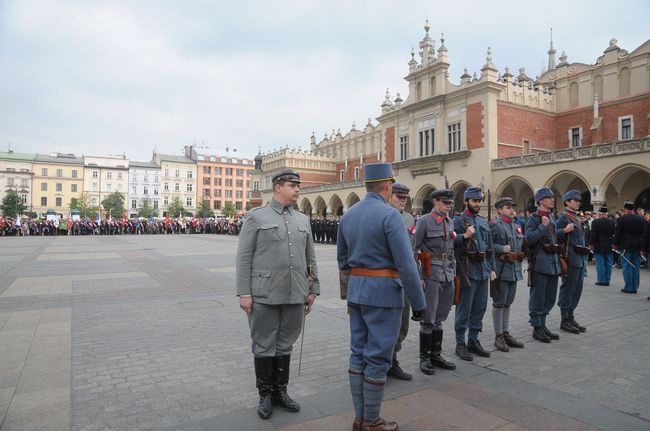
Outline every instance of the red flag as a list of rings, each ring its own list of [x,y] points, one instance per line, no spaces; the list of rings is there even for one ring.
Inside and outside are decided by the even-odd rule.
[[[166,217],[166,222],[165,220],[166,225],[170,225],[170,221],[169,214],[167,214]]]

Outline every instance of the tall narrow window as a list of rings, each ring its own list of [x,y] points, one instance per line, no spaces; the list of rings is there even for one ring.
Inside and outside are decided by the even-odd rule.
[[[344,176],[345,172],[344,170],[340,170],[339,175],[339,182],[343,182],[344,180]]]
[[[435,131],[434,127],[429,129],[422,130],[418,133],[419,141],[418,145],[419,147],[419,156],[422,157],[427,156],[433,154],[434,150],[434,139]]]
[[[408,158],[408,143],[409,145],[408,135],[403,135],[405,136],[400,136],[400,143],[399,147],[400,155],[400,160],[407,160]]]
[[[581,146],[581,131],[579,127],[574,128],[570,129],[570,137],[571,147],[577,147]]]
[[[632,117],[622,117],[624,118],[620,118],[619,129],[619,135],[620,139],[624,140],[625,139],[630,139],[633,137],[632,124]]]
[[[448,125],[448,150],[450,153],[460,151],[461,147],[461,123],[456,123]]]

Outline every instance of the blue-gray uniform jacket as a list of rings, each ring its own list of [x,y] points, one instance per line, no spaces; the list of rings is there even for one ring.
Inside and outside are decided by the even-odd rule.
[[[568,255],[569,266],[575,268],[582,268],[586,266],[586,254],[579,254],[574,250],[573,246],[585,246],[585,236],[582,224],[576,217],[574,214],[568,213],[568,208],[564,213],[559,216],[556,226],[557,230],[557,237],[559,241],[565,241],[568,235],[569,240]],[[568,234],[563,232],[564,228],[570,223],[574,223],[574,231]]]
[[[482,216],[478,215],[472,216],[464,212],[455,216],[453,220],[454,225],[454,229],[457,234],[454,245],[461,248],[461,255],[465,255],[467,251],[474,251],[486,253],[483,262],[468,259],[468,278],[471,280],[489,280],[491,272],[495,270],[496,266],[494,261],[494,257],[492,241],[489,224]],[[462,235],[466,230],[466,225],[470,225],[475,227],[475,234],[468,239],[464,239]]]
[[[430,277],[426,277],[441,282],[452,282],[454,278],[456,266],[454,251],[454,238],[456,234],[453,230],[453,221],[448,217],[434,212],[422,216],[418,221],[415,232],[415,246],[422,252],[426,252],[431,254],[431,258]]]
[[[403,288],[414,310],[419,311],[426,308],[424,295],[410,241],[399,211],[389,206],[381,195],[369,191],[365,198],[347,211],[341,219],[338,232],[337,255],[339,270],[345,270],[355,268],[380,269],[393,269],[399,272],[400,278],[356,276],[352,275],[348,283],[347,299],[349,303],[389,308],[399,308],[404,306]]]
[[[550,219],[548,227],[543,225],[539,213],[532,213],[527,220],[525,230],[526,245],[536,252],[536,259],[534,265],[534,270],[540,273],[550,275],[559,275],[561,271],[558,253],[547,253],[540,244],[552,244],[557,243],[556,232],[556,223],[554,217],[550,213],[546,216]]]
[[[511,263],[506,259],[500,259],[499,257],[504,254],[504,246],[510,245],[511,249],[510,251],[519,254],[523,249],[523,233],[522,228],[516,220],[508,222],[499,217],[491,226],[491,233],[495,255],[496,269],[496,273],[499,280],[508,281],[520,281],[523,279],[522,264],[520,260]]]

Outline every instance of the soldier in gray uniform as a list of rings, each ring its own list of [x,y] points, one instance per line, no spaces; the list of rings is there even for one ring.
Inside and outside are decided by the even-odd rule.
[[[309,313],[316,297],[320,292],[313,241],[308,217],[292,208],[298,199],[300,188],[300,175],[292,170],[285,170],[272,177],[274,196],[270,203],[249,212],[240,234],[236,263],[236,287],[241,307],[247,314],[251,335],[257,386],[260,395],[258,415],[265,420],[271,416],[274,405],[278,405],[291,412],[298,412],[301,406],[287,395],[290,358],[292,347],[300,333],[305,314]]]
[[[508,352],[510,347],[523,348],[524,344],[516,340],[508,331],[510,307],[515,298],[517,282],[523,280],[522,267],[521,263],[524,259],[523,244],[524,235],[521,227],[516,221],[515,202],[509,197],[503,197],[495,202],[495,206],[499,215],[498,219],[490,225],[493,247],[496,257],[496,267],[497,279],[492,282],[490,292],[493,299],[493,307],[492,311],[495,334],[495,346],[499,351]]]
[[[447,189],[442,189],[432,192],[433,210],[419,218],[415,230],[415,248],[421,252],[417,253],[422,265],[422,272],[426,287],[425,293],[426,303],[426,310],[420,328],[420,368],[423,373],[429,375],[434,374],[434,365],[444,369],[452,370],[456,368],[455,364],[446,360],[441,356],[443,332],[442,324],[448,317],[454,298],[454,282],[455,269],[454,240],[456,236],[451,218],[448,213],[454,201],[454,192]]]
[[[402,312],[401,325],[397,341],[394,348],[391,366],[387,374],[400,380],[412,381],[412,375],[402,370],[397,359],[397,353],[401,350],[402,344],[408,334],[410,315],[410,304],[406,295],[404,295],[404,305]],[[393,207],[399,210],[411,243],[412,248],[414,248],[414,241],[415,221],[413,216],[404,210],[406,206],[410,190],[407,186],[399,182],[394,182],[391,197],[388,202]]]

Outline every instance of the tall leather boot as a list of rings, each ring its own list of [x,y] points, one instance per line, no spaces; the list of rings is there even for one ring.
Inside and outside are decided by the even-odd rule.
[[[442,348],[443,330],[439,328],[434,328],[432,334],[433,338],[432,343],[432,349],[431,364],[440,368],[450,370],[456,370],[456,365],[452,362],[445,360],[441,355]]]
[[[420,332],[420,368],[423,373],[427,375],[433,375],[435,372],[434,368],[431,363],[433,338],[433,334],[428,334]]]
[[[260,396],[258,408],[258,415],[263,419],[267,419],[271,417],[273,409],[272,395],[273,391],[273,380],[274,368],[273,357],[256,357],[254,359],[256,378],[256,385]]]
[[[273,378],[273,383],[274,385],[272,397],[273,404],[283,407],[287,412],[298,412],[300,409],[300,405],[287,394],[287,389],[290,371],[290,355],[286,355],[282,356],[277,356],[273,358],[274,371]]]

